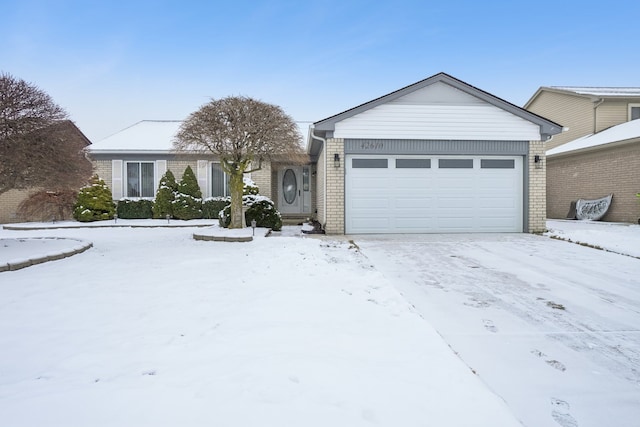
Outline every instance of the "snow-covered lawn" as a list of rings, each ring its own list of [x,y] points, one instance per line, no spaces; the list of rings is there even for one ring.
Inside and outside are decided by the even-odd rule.
[[[92,241],[95,247],[74,257],[0,274],[0,426],[98,426],[329,426],[521,426],[632,426],[640,419],[640,260],[540,236],[522,235],[357,236],[353,246],[347,239],[300,237],[294,227],[268,239],[259,235],[250,244],[194,241],[192,228],[95,228],[28,231],[0,230],[0,238],[65,237]],[[635,247],[640,246],[640,228],[631,228],[624,233],[637,236]],[[569,237],[570,231],[551,222],[548,227]]]

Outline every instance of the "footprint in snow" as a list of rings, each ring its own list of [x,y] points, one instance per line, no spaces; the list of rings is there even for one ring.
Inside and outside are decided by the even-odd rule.
[[[544,361],[550,366],[554,368],[563,372],[566,370],[566,366],[561,362],[554,359],[549,359]],[[540,358],[546,358],[547,356],[546,354],[536,349],[534,349],[530,352]]]
[[[551,398],[552,411],[551,413],[552,417],[560,426],[565,427],[578,427],[578,423],[569,412],[570,406],[567,402],[560,399],[555,398]]]
[[[564,372],[566,369],[565,365],[562,363],[556,360],[546,360],[546,363],[552,367],[556,369]]]
[[[483,319],[483,324],[485,328],[486,329],[491,332],[495,333],[499,330],[498,329],[494,324],[492,320],[488,319]]]

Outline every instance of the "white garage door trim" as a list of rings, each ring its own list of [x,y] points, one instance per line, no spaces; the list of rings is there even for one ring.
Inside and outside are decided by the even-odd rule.
[[[345,198],[345,233],[350,234],[395,233],[449,233],[472,232],[523,232],[523,156],[463,156],[369,155],[346,155]]]

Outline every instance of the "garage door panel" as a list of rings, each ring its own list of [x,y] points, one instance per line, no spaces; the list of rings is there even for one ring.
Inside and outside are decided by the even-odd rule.
[[[430,156],[430,168],[396,167],[398,158],[406,160],[407,156],[386,156],[374,155],[370,158],[386,158],[389,168],[350,168],[351,162],[347,161],[345,188],[345,221],[347,233],[394,233],[521,232],[523,219],[523,178],[521,157],[443,156]],[[441,157],[448,157],[442,164],[457,165],[454,160],[465,159],[467,166],[471,164],[468,160],[473,157],[473,168],[439,168]],[[420,162],[402,161],[403,165],[428,164],[422,157]],[[363,160],[367,155],[357,155]]]
[[[517,203],[516,199],[507,197],[500,198],[496,197],[486,197],[484,198],[479,198],[477,202],[478,208],[483,209],[493,209],[498,210],[511,209],[515,211],[517,207]],[[513,214],[513,212],[510,213]]]
[[[436,201],[432,198],[395,198],[394,207],[398,210],[409,210],[409,211],[413,210],[428,209],[433,207]]]
[[[390,199],[377,196],[373,196],[369,197],[359,197],[353,200],[352,204],[352,208],[357,211],[358,210],[366,210],[370,209],[374,210],[377,209],[388,209],[391,205],[391,201]]]
[[[439,197],[437,207],[441,209],[473,209],[475,206],[475,199],[472,197]]]
[[[385,230],[390,228],[390,219],[387,217],[378,217],[372,216],[366,215],[368,216],[354,217],[349,221],[350,228],[354,230],[358,230],[357,233],[380,233],[380,230]]]

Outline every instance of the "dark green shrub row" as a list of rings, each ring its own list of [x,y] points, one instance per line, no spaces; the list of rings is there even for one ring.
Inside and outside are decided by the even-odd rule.
[[[205,219],[218,219],[220,211],[230,204],[230,197],[216,197],[212,198],[209,198],[204,201],[202,205],[202,217]]]
[[[152,218],[154,202],[150,200],[142,199],[136,200],[122,199],[117,202],[117,212],[118,218],[127,219],[143,219]]]

